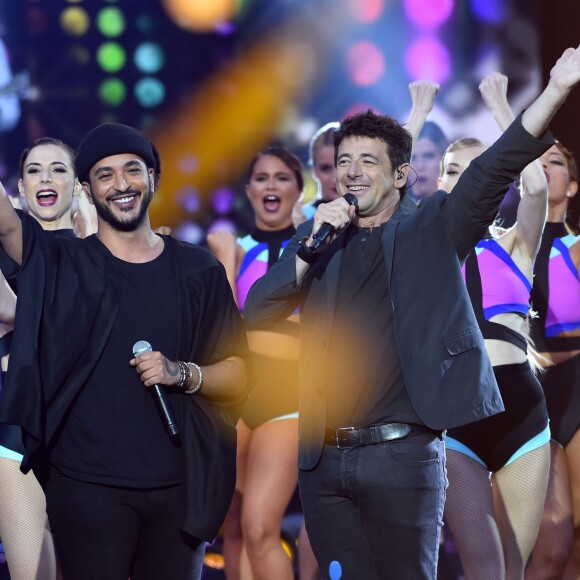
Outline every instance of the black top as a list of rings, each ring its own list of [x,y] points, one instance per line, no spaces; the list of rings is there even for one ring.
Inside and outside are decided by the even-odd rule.
[[[252,232],[251,237],[258,242],[267,243],[268,245],[268,268],[272,266],[279,259],[282,243],[292,238],[297,230],[291,225],[286,228],[281,230],[263,230],[256,227],[254,231]]]
[[[532,309],[537,312],[537,316],[531,318],[530,328],[532,341],[536,349],[541,352],[559,352],[580,349],[580,337],[574,336],[566,336],[548,337],[544,334],[549,301],[550,288],[549,277],[549,264],[551,249],[556,239],[566,237],[569,233],[564,223],[560,222],[549,222],[545,224],[539,251],[534,264],[534,280],[531,295],[531,301]]]
[[[330,335],[327,390],[327,425],[332,428],[354,426],[362,426],[391,421],[421,423],[413,410],[405,386],[393,328],[393,310],[388,290],[387,277],[382,246],[383,227],[371,228],[359,228],[352,225],[347,231],[339,284],[335,320]]]
[[[40,481],[45,481],[48,455],[63,422],[98,364],[119,313],[122,298],[118,278],[110,259],[110,253],[94,235],[83,239],[47,235],[32,218],[17,211],[23,226],[23,257],[21,266],[17,264],[0,249],[0,264],[7,277],[17,275],[19,287],[24,290],[17,301],[17,325],[6,384],[0,402],[0,422],[22,425],[25,436],[25,452],[22,464],[23,471],[33,468]],[[247,389],[209,400],[203,393],[192,397],[181,395],[186,404],[175,405],[174,411],[182,443],[182,512],[180,525],[183,531],[198,538],[211,541],[219,529],[227,512],[235,484],[235,426],[241,406],[247,397]],[[164,354],[173,360],[193,361],[202,366],[213,364],[232,356],[247,358],[247,345],[242,323],[223,266],[205,249],[163,235],[165,250],[169,253],[176,292],[169,305],[179,323],[172,330],[176,337],[176,349]],[[149,340],[154,348],[159,348],[157,335],[148,338],[142,335],[137,340]],[[124,356],[127,364],[132,357],[131,341]],[[151,286],[158,280],[147,280]]]
[[[65,420],[51,456],[51,463],[68,476],[90,482],[141,488],[178,483],[181,478],[180,459],[180,446],[166,434],[150,389],[144,387],[135,369],[129,365],[133,345],[140,340],[148,340],[154,349],[164,353],[175,352],[177,345],[176,331],[178,321],[173,302],[177,289],[166,247],[159,257],[147,263],[129,263],[108,255],[110,270],[117,280],[119,291],[119,309],[108,340],[99,361]],[[172,409],[184,402],[184,395],[166,388],[167,398]]]

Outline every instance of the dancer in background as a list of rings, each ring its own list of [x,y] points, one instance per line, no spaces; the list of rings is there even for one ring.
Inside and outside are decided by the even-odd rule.
[[[538,251],[547,209],[547,183],[540,163],[537,159],[521,173],[521,194],[516,224],[496,237],[486,236],[468,257],[465,266],[466,284],[502,396],[506,411],[488,418],[448,430],[446,438],[448,487],[444,516],[456,541],[466,580],[521,579],[538,531],[546,493],[550,461],[548,416],[543,391],[527,359],[527,322],[534,260]],[[450,194],[464,170],[487,148],[477,139],[460,139],[449,146],[441,161],[440,187]],[[495,73],[486,77],[479,86],[483,99],[504,132],[515,119],[507,100],[507,76]]]
[[[311,203],[304,205],[301,197],[294,207],[292,217],[293,223],[295,227],[307,220],[312,218],[317,207],[322,203],[327,203],[338,197],[336,186],[336,170],[334,162],[334,152],[333,135],[340,125],[338,122],[330,122],[319,128],[310,139],[308,151],[309,155],[308,164],[312,170],[312,175],[317,186],[317,196]]]
[[[413,138],[413,149],[411,159],[412,170],[416,173],[416,178],[408,190],[409,197],[417,204],[438,189],[439,167],[440,160],[449,142],[442,130],[435,122],[425,120],[433,107],[435,97],[439,89],[439,85],[427,80],[418,80],[409,84],[412,106],[406,126]]]
[[[291,562],[280,542],[281,522],[297,483],[298,425],[298,313],[293,314],[266,331],[248,332],[248,340],[254,361],[252,390],[237,427],[238,435],[237,492],[224,526],[226,573],[229,580],[248,577],[242,564],[238,564],[242,541],[247,551],[253,580],[270,579],[290,580],[293,576]],[[302,167],[298,159],[284,147],[270,147],[257,154],[250,164],[246,193],[254,211],[255,227],[253,232],[237,241],[230,232],[213,232],[208,237],[208,246],[225,267],[240,309],[243,313],[247,294],[251,286],[276,261],[295,231],[291,219],[292,211],[303,189]]]
[[[580,196],[578,192],[578,168],[572,153],[558,142],[540,158],[549,183],[548,214],[541,245],[534,269],[534,283],[532,291],[532,308],[538,313],[532,320],[532,338],[542,357],[544,371],[538,375],[545,393],[552,435],[550,481],[540,530],[532,555],[531,563],[526,573],[526,580],[564,579],[569,580],[580,578],[580,303]]]
[[[45,496],[35,476],[31,471],[24,475],[19,469],[24,451],[20,427],[1,424],[0,430],[0,535],[3,543],[12,580],[50,580],[57,577],[57,567],[53,541],[47,518]],[[46,230],[61,236],[73,236],[72,212],[73,196],[78,195],[81,188],[76,176],[74,164],[74,153],[70,147],[61,141],[50,138],[41,138],[30,145],[21,155],[18,188],[21,196],[25,199],[29,214]],[[2,302],[10,301],[13,311],[3,309],[1,322],[12,326],[17,299],[2,275]],[[3,345],[12,335],[8,334],[3,337]]]

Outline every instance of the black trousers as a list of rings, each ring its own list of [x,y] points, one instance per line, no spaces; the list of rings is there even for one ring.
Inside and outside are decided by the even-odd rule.
[[[179,528],[181,486],[152,489],[122,488],[79,481],[53,471],[46,486],[47,511],[64,580],[141,580],[158,580],[162,579],[183,580],[199,579],[201,575],[205,543],[181,532]]]
[[[347,449],[339,449],[335,446],[325,445],[319,464],[311,471],[299,470],[300,492],[308,536],[323,577],[327,580],[338,578],[345,580],[435,580],[437,573],[438,543],[442,522],[446,483],[444,441],[432,435],[419,435],[391,441]]]

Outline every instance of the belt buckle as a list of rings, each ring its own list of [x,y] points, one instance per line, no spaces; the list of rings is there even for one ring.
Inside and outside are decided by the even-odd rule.
[[[344,449],[353,447],[358,445],[345,445],[341,445],[341,440],[339,439],[339,435],[340,433],[349,432],[353,432],[358,429],[357,428],[352,426],[348,427],[344,427],[338,428],[336,430],[336,444],[338,449]]]

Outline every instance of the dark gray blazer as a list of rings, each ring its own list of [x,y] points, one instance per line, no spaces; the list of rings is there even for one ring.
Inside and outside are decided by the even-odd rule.
[[[383,248],[394,315],[395,344],[384,344],[385,349],[398,348],[406,387],[415,412],[424,424],[433,429],[446,429],[484,418],[503,410],[503,404],[462,277],[461,265],[491,224],[509,185],[527,164],[538,157],[554,143],[550,134],[538,140],[524,130],[519,117],[494,145],[472,162],[450,195],[440,190],[420,204],[416,211],[406,211],[402,205],[388,222],[383,232]],[[252,288],[245,303],[245,319],[251,328],[266,327],[275,321],[288,316],[297,306],[301,307],[300,401],[300,469],[312,469],[318,463],[323,445],[326,422],[326,372],[328,339],[333,324],[344,239],[343,235],[338,237],[310,270],[299,287],[295,280],[295,256],[299,240],[310,233],[312,222],[301,225],[279,260]],[[339,363],[345,365],[361,363],[346,360]]]

